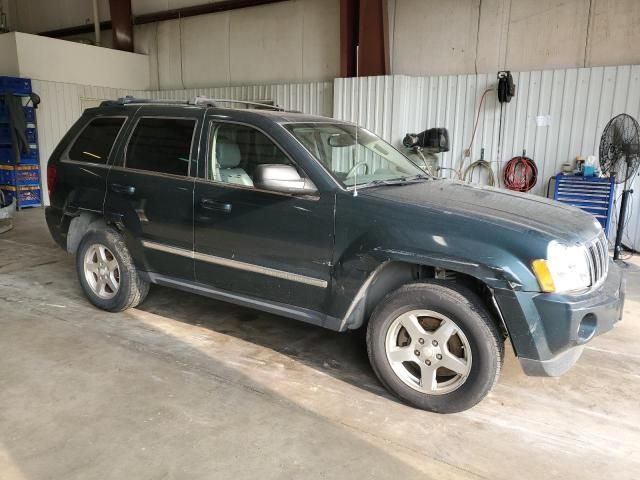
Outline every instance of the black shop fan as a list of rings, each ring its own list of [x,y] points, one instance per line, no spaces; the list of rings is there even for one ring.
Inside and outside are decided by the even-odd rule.
[[[615,183],[624,185],[617,227],[614,251],[614,260],[618,259],[620,254],[629,197],[633,191],[630,189],[634,177],[637,173],[640,166],[640,126],[634,118],[626,114],[620,114],[609,121],[604,130],[600,141],[599,156],[601,171],[610,176],[615,176]]]

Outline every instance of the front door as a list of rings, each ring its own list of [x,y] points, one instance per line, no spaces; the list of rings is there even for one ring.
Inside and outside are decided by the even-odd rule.
[[[136,116],[127,143],[123,148],[116,164],[111,168],[108,179],[105,207],[106,218],[123,224],[127,243],[141,270],[193,281],[193,206],[194,178],[190,174],[197,169],[197,143],[202,115],[201,111],[187,112],[183,108],[178,112],[169,107],[142,107]]]
[[[335,198],[333,192],[321,192],[313,196],[297,196],[256,189],[253,185],[253,174],[257,164],[287,164],[296,166],[301,174],[305,174],[273,139],[263,132],[251,126],[243,124],[211,121],[206,127],[208,131],[205,178],[197,180],[195,188],[195,274],[198,281],[226,290],[268,300],[322,312],[329,286],[331,269],[330,263],[333,245],[333,214]]]

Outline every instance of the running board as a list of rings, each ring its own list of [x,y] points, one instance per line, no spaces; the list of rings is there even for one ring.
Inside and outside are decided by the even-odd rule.
[[[299,307],[235,293],[215,288],[196,282],[183,280],[151,272],[138,271],[141,277],[152,283],[173,288],[208,297],[213,299],[238,305],[289,318],[340,332],[342,325],[342,320],[316,311]]]

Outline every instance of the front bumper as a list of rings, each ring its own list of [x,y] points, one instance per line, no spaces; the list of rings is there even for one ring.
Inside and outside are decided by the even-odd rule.
[[[623,310],[625,283],[619,267],[610,259],[608,275],[604,283],[595,290],[581,295],[548,294],[533,292],[517,292],[509,290],[496,290],[494,294],[504,320],[515,351],[526,374],[537,376],[560,376],[573,366],[580,356],[584,346],[593,338],[610,330],[621,319]]]

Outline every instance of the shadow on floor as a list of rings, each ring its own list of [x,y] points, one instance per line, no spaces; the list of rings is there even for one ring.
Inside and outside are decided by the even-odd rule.
[[[221,334],[229,335],[254,344],[271,349],[315,369],[320,370],[342,381],[389,399],[398,400],[386,391],[378,381],[369,364],[365,341],[364,330],[352,331],[340,333],[294,320],[223,302],[169,288],[153,285],[147,298],[137,309],[176,320],[185,323],[204,327]]]

